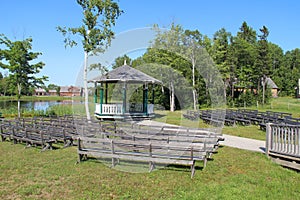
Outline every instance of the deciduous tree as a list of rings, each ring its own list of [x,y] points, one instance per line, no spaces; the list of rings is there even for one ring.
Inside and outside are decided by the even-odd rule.
[[[35,75],[40,72],[45,64],[42,62],[38,62],[34,64],[30,63],[34,60],[38,58],[41,53],[37,52],[32,52],[32,39],[30,38],[20,41],[12,41],[2,34],[0,36],[0,43],[5,47],[2,49],[0,49],[0,67],[8,70],[9,74],[8,76],[10,81],[13,81],[17,88],[18,112],[18,118],[21,115],[20,110],[20,99],[22,94],[22,90],[28,90],[32,87],[38,87],[44,84],[48,77],[44,76],[40,78],[36,77]]]
[[[88,103],[88,88],[87,84],[88,62],[88,56],[92,54],[103,53],[110,44],[114,36],[114,32],[110,29],[116,24],[116,19],[120,16],[123,11],[119,8],[118,4],[112,0],[77,0],[77,2],[83,10],[83,16],[82,25],[78,27],[74,28],[61,27],[57,27],[57,30],[62,33],[65,38],[64,42],[66,46],[72,47],[78,43],[73,39],[71,39],[71,36],[78,35],[82,38],[82,43],[84,51],[84,71],[83,75],[85,96],[85,107],[86,111],[87,119],[90,120],[90,115]]]

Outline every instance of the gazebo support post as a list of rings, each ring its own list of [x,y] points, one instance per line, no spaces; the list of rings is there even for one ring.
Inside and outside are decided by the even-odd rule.
[[[94,103],[97,103],[97,82],[95,82],[94,87],[95,88],[94,95]]]
[[[105,104],[109,103],[108,102],[108,84],[109,83],[105,82]]]
[[[123,91],[123,111],[122,109],[123,115],[126,113],[126,92],[127,86],[126,82],[124,82]]]
[[[148,113],[148,86],[149,85],[145,84],[143,86],[143,111],[146,116]]]
[[[102,111],[103,99],[103,85],[101,82],[100,89],[100,111],[102,115]]]
[[[155,98],[154,89],[154,84],[152,84],[152,102],[151,102],[154,106],[154,96]]]

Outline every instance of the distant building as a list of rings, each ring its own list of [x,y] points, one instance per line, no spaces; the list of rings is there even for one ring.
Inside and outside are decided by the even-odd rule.
[[[47,96],[47,93],[45,89],[41,88],[37,88],[36,90],[35,88],[34,95],[35,96]]]
[[[49,90],[48,95],[51,96],[58,96],[57,91],[55,90]]]
[[[279,89],[279,88],[275,83],[270,77],[266,77],[265,82],[265,84],[266,88],[270,89],[272,94],[273,99],[278,97]],[[241,94],[251,90],[254,94],[257,94],[257,89],[249,88],[251,87],[234,86],[234,96],[235,98],[239,96]]]
[[[268,88],[270,88],[272,93],[272,97],[276,97],[274,98],[278,97],[279,88],[278,87],[275,83],[271,78],[267,77],[266,80],[266,82],[265,82]]]
[[[300,79],[298,79],[298,84],[296,88],[295,86],[295,96],[296,98],[300,98]]]
[[[78,96],[82,96],[83,91],[82,88],[73,86],[61,86],[60,89],[60,96],[65,96],[69,97]]]

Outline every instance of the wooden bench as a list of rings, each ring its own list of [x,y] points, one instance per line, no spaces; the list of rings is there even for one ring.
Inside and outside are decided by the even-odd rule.
[[[193,121],[199,119],[200,115],[199,111],[195,111],[187,110],[186,114],[183,114],[184,119],[185,118]]]
[[[18,127],[13,127],[13,133],[11,137],[15,144],[19,142],[25,142],[27,147],[29,147],[35,145],[39,145],[42,147],[42,151],[44,151],[48,149],[52,149],[52,144],[57,141],[54,139],[53,139],[43,131],[35,129]]]
[[[79,137],[78,142],[78,148],[79,162],[86,159],[90,156],[98,158],[112,158],[112,168],[121,160],[134,161],[145,162],[149,163],[149,173],[155,168],[155,164],[163,164],[186,165],[191,167],[191,177],[193,177],[195,172],[195,161],[203,161],[203,168],[205,168],[207,160],[207,154],[206,150],[203,146],[199,146],[193,145],[189,146],[181,145],[180,143],[174,144],[163,144],[155,142],[136,141],[117,139],[107,139],[84,137]]]
[[[13,135],[13,130],[12,125],[10,121],[2,120],[1,119],[0,129],[1,139],[3,141],[12,139],[11,138],[12,133]]]
[[[200,136],[190,135],[178,135],[162,133],[152,132],[139,130],[136,130],[132,131],[127,131],[120,133],[110,133],[102,132],[100,137],[98,134],[98,137],[105,138],[118,139],[136,141],[149,142],[153,142],[158,143],[162,145],[177,144],[188,146],[193,145],[201,146],[207,150],[207,155],[210,159],[213,153],[217,151],[219,144],[218,140],[219,141],[217,137]]]
[[[220,141],[224,141],[224,139],[221,133],[216,133],[215,130],[212,131],[208,129],[194,128],[179,126],[159,126],[147,125],[133,124],[129,127],[122,124],[121,126],[117,126],[118,128],[117,132],[125,130],[127,130],[127,132],[131,132],[135,130],[137,133],[141,130],[145,130],[147,134],[151,134],[152,131],[154,135],[166,135],[175,136],[173,135],[180,136],[185,136],[194,138],[199,137],[211,137],[217,139],[218,143]]]
[[[23,128],[28,128],[37,130],[45,132],[53,139],[57,142],[62,142],[64,143],[64,147],[72,146],[74,140],[77,136],[76,128],[73,126],[72,122],[67,121],[69,120],[64,120],[56,118],[23,118],[18,121],[18,126],[19,126]]]

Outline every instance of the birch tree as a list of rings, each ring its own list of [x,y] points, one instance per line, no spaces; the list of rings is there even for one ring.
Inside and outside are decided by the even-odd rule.
[[[189,30],[186,30],[184,36],[184,52],[183,52],[185,56],[191,62],[192,68],[192,77],[193,97],[193,106],[194,110],[197,110],[197,106],[198,98],[196,86],[196,73],[197,57],[199,56],[201,49],[203,49],[202,44],[201,46],[202,36],[198,30],[193,31]]]
[[[84,71],[83,75],[85,99],[85,108],[86,112],[87,120],[91,120],[88,103],[88,88],[87,84],[88,62],[88,56],[94,54],[103,53],[110,44],[114,36],[114,32],[110,29],[116,24],[116,19],[120,16],[123,11],[119,8],[118,4],[112,0],[77,0],[77,2],[82,9],[83,13],[83,17],[81,26],[73,28],[61,27],[62,26],[57,27],[57,30],[62,33],[65,39],[64,41],[66,46],[72,47],[77,45],[76,40],[72,39],[71,36],[79,35],[82,39],[82,43],[84,52]]]
[[[158,25],[154,25],[154,29],[156,32],[156,36],[153,42],[153,44],[152,48],[158,49],[161,50],[165,50],[159,52],[165,52],[165,54],[169,53],[174,54],[179,53],[180,55],[182,44],[184,31],[182,27],[179,25],[175,25],[173,22],[169,31],[161,31]],[[170,111],[173,112],[175,111],[175,96],[174,79],[171,79],[167,82],[169,82],[170,96],[169,95],[170,101]],[[176,70],[176,66],[179,67],[181,66],[177,65],[173,65],[172,67]],[[180,70],[184,76],[185,76],[185,72]]]

